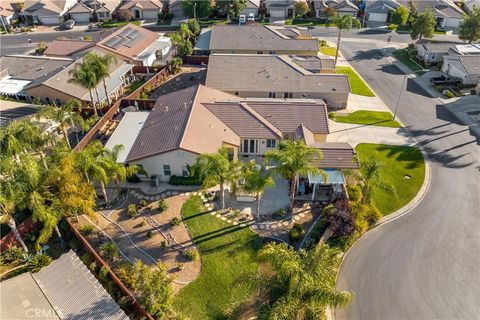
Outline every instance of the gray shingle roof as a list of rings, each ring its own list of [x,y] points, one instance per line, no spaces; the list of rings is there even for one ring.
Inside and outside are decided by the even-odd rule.
[[[304,39],[306,33],[309,37],[309,33],[308,29],[295,27],[258,26],[257,26],[220,26],[214,26],[212,30],[210,42],[210,50],[240,50],[291,51],[318,51],[318,44],[316,39]],[[294,33],[294,36],[290,37],[282,33],[283,29]],[[296,39],[300,36],[303,39]]]
[[[451,64],[455,65],[457,68],[461,70],[467,74],[478,75],[480,75],[480,55],[466,55],[462,56],[460,55],[458,56],[445,56],[444,58],[445,62],[447,61]]]
[[[264,92],[298,92],[302,93],[321,92],[325,93],[338,92],[350,92],[350,87],[347,75],[335,74],[324,74],[312,73],[302,68],[296,64],[287,56],[265,55],[223,54],[214,54],[209,56],[209,65],[207,72],[206,85],[217,89],[226,91],[253,92],[259,91]]]
[[[74,62],[70,59],[47,58],[43,57],[21,56],[5,56],[0,58],[0,72],[8,68],[8,73],[13,79],[30,80],[35,80],[56,73]]]

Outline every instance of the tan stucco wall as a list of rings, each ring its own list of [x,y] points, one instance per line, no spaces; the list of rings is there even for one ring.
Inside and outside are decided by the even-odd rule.
[[[33,96],[34,98],[38,98],[44,101],[45,101],[47,97],[53,102],[54,101],[58,98],[59,99],[63,102],[65,102],[72,99],[76,98],[65,93],[44,85],[40,85],[26,90],[27,93],[29,97]],[[82,102],[82,106],[86,106],[88,102],[87,101],[79,100]]]
[[[327,135],[325,134],[314,134],[314,138],[315,142],[326,142]]]

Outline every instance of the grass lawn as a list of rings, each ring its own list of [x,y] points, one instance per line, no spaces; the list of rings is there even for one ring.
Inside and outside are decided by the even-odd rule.
[[[290,25],[301,26],[305,27],[306,26],[325,26],[327,25],[326,21],[319,20],[313,19],[288,19],[285,21],[285,25]]]
[[[365,83],[354,70],[350,67],[347,67],[341,66],[336,68],[336,73],[339,74],[345,74],[348,76],[351,88],[351,92],[354,94],[371,97],[372,97],[376,96],[374,94]]]
[[[331,56],[335,56],[336,52],[336,47],[325,46],[321,46],[323,47],[320,47],[320,52],[323,54]]]
[[[178,312],[192,319],[225,319],[227,311],[232,304],[239,304],[247,299],[252,294],[246,289],[235,287],[236,278],[243,272],[257,269],[256,253],[262,246],[262,239],[253,233],[250,229],[232,225],[210,215],[203,206],[200,197],[192,195],[182,208],[183,219],[188,227],[189,232],[200,251],[202,266],[200,277],[181,290],[175,298],[174,307]]]
[[[135,91],[136,90],[146,82],[143,80],[137,80],[131,83],[130,84],[126,90],[126,93],[129,94]]]
[[[112,21],[106,21],[101,24],[102,29],[103,28],[110,28],[121,27],[127,24],[131,23],[140,27],[141,21],[120,21],[116,22]]]
[[[339,113],[335,113],[333,119],[334,121],[344,123],[362,124],[398,128],[402,126],[396,121],[392,120],[392,114],[389,112],[374,111],[362,110],[358,110],[346,115]]]
[[[398,49],[392,53],[393,56],[407,66],[411,70],[419,75],[423,74],[423,72],[416,72],[425,69],[422,67],[410,58],[410,55],[407,49]]]
[[[425,164],[421,152],[417,147],[397,146],[377,144],[360,144],[354,149],[357,151],[360,162],[373,158],[378,160],[382,165],[380,172],[380,177],[384,182],[393,186],[396,190],[396,194],[392,196],[391,192],[372,186],[372,199],[374,203],[384,216],[389,214],[404,206],[414,198],[420,189],[423,183],[425,174]]]

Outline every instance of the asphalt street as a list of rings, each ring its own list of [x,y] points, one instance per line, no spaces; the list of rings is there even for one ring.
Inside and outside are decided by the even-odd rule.
[[[355,291],[354,302],[346,308],[336,310],[336,319],[480,319],[480,189],[479,185],[480,153],[479,141],[469,133],[469,128],[461,123],[447,111],[440,101],[432,98],[410,78],[402,96],[398,116],[427,152],[431,162],[431,184],[425,196],[417,207],[402,217],[372,230],[363,237],[348,253],[340,271],[337,284],[338,289]],[[369,84],[380,98],[391,108],[396,104],[405,75],[380,53],[377,47],[367,42],[353,42],[349,40],[342,44],[342,53]]]
[[[35,49],[39,41],[44,41],[48,43],[60,37],[75,39],[88,35],[95,39],[99,35],[104,31],[79,31],[71,30],[69,31],[58,31],[46,33],[28,33],[18,34],[0,35],[0,56],[15,54],[24,54]],[[31,39],[32,43],[28,43],[28,39]]]

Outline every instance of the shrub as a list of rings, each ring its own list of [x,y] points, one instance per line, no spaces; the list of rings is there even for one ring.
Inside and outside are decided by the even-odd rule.
[[[387,27],[387,29],[393,31],[397,30],[398,26],[397,24],[389,24]]]
[[[168,205],[166,201],[163,199],[159,201],[158,205],[158,209],[161,213],[162,212],[168,209]]]
[[[52,261],[52,258],[46,254],[41,253],[34,256],[28,263],[28,268],[30,272],[35,273],[39,271],[44,267],[49,265]]]
[[[174,16],[173,13],[169,12],[165,14],[165,19],[168,20],[172,20]]]
[[[445,97],[450,98],[456,97],[455,96],[455,95],[452,91],[447,89],[448,90],[444,90],[442,93]]]
[[[146,235],[148,239],[151,239],[154,235],[154,233],[150,230],[148,230]]]
[[[194,176],[184,177],[177,176],[173,175],[174,176],[171,176],[169,180],[169,184],[174,185],[186,186],[197,185],[201,185],[202,183],[201,179],[198,179],[200,178]]]
[[[171,226],[175,226],[179,225],[181,221],[178,217],[175,217],[171,219],[170,224]]]
[[[135,225],[134,228],[137,228],[145,226],[145,221],[141,221],[141,222]]]
[[[330,205],[325,206],[323,210],[323,211],[326,217],[327,216],[334,214],[336,210],[335,206],[332,204],[328,204]]]
[[[1,253],[1,258],[3,263],[11,263],[15,261],[19,260],[23,257],[24,251],[20,248],[16,246],[12,246]]]
[[[80,227],[80,230],[79,230],[82,235],[86,236],[90,235],[93,231],[94,229],[93,225],[89,224],[85,224]]]
[[[327,42],[324,40],[320,40],[318,41],[321,48],[322,47],[323,47],[327,46]]]
[[[340,237],[352,234],[355,230],[356,226],[354,216],[347,210],[340,210],[336,209],[335,212],[330,214],[326,216],[327,222],[327,226],[332,230],[333,234]]]
[[[119,250],[117,245],[113,242],[107,242],[100,245],[100,253],[101,255],[114,260],[117,260],[120,256]]]
[[[81,257],[81,261],[86,265],[90,265],[89,264],[91,260],[91,257],[89,253],[88,252],[84,252],[86,253],[83,253]]]
[[[332,120],[336,119],[335,118],[335,116],[336,112],[328,112],[328,118]]]
[[[102,266],[99,271],[98,275],[100,280],[104,281],[102,282],[107,282],[109,279],[109,273],[107,269],[103,266]]]
[[[192,249],[187,249],[183,251],[184,254],[189,260],[194,261],[198,261],[200,257],[198,250],[195,248],[190,248]]]
[[[88,269],[93,272],[96,272],[97,267],[97,263],[94,261],[92,262],[88,265]]]
[[[166,248],[167,244],[166,245],[166,241],[161,241],[161,245],[160,243],[161,247],[162,248]]]
[[[435,90],[439,92],[442,92],[443,88],[443,86],[441,85],[435,85]]]
[[[361,24],[360,20],[356,19],[352,19],[352,26],[355,28],[361,28]]]
[[[134,175],[131,175],[127,177],[127,181],[131,183],[140,183],[141,181],[141,180],[138,176],[137,174],[132,174]]]
[[[361,201],[363,197],[362,189],[359,185],[355,185],[353,186],[349,186],[347,189],[348,195],[351,201],[353,202],[357,202]]]
[[[286,216],[287,212],[285,208],[281,208],[277,210],[276,214],[277,214],[279,218],[282,218]]]
[[[148,201],[145,199],[141,199],[140,202],[140,206],[145,208],[146,207],[148,206]]]
[[[130,217],[134,217],[138,216],[139,212],[138,213],[137,205],[135,204],[132,204],[128,205],[128,207],[127,212]]]
[[[301,224],[295,223],[294,224],[292,228],[289,232],[289,240],[292,242],[296,242],[300,241],[304,233],[304,230]]]

